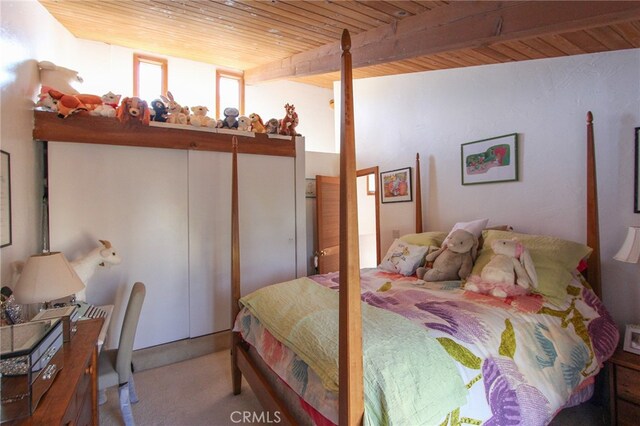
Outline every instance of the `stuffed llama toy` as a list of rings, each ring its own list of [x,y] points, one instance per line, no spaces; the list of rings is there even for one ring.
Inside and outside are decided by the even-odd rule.
[[[457,280],[467,278],[471,272],[478,245],[478,239],[471,233],[463,229],[459,229],[452,232],[443,243],[440,249],[428,254],[425,258],[427,262],[433,262],[433,266],[430,268],[419,267],[416,272],[419,279],[432,282],[437,281]]]
[[[537,287],[538,282],[536,270],[529,252],[521,243],[516,240],[501,239],[493,241],[491,245],[494,254],[490,261],[483,268],[480,276],[471,276],[466,284],[464,289],[501,298],[528,294],[531,289]]]
[[[52,88],[63,93],[71,95],[75,94],[79,94],[78,90],[71,86],[69,82],[78,82],[82,83],[83,79],[79,76],[77,71],[58,66],[49,61],[40,61],[38,64],[41,86]]]
[[[99,240],[102,246],[95,248],[85,255],[77,259],[70,262],[71,265],[82,281],[85,285],[85,288],[76,294],[76,299],[82,301],[86,301],[86,288],[89,279],[94,273],[97,267],[100,266],[104,267],[108,265],[115,265],[121,263],[122,259],[116,252],[109,241],[105,240]]]

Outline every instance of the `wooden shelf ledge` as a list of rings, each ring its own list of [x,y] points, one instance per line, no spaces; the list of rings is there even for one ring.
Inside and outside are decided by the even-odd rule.
[[[124,124],[113,118],[85,115],[73,115],[63,119],[52,112],[34,111],[34,122],[33,139],[43,141],[69,142],[131,146],[208,151],[225,152],[232,152],[232,136],[238,136],[238,153],[292,157],[296,157],[295,138],[276,135],[259,134],[251,132],[198,128],[185,126],[154,123],[148,126],[137,123]]]

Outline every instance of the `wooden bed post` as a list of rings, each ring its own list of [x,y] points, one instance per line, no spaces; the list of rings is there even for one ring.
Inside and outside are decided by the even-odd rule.
[[[588,260],[587,275],[587,280],[598,297],[602,298],[601,287],[601,272],[600,249],[599,227],[597,183],[594,136],[593,127],[593,116],[590,110],[587,114],[587,245],[593,249],[593,251]]]
[[[345,29],[342,34],[342,109],[340,165],[340,259],[339,274],[340,280],[339,303],[339,424],[342,426],[362,424],[364,409],[363,382],[362,328],[360,286],[358,220],[357,217],[357,194],[355,158],[355,145],[353,107],[351,44],[349,32]]]
[[[231,224],[231,244],[232,248],[231,259],[231,324],[232,328],[239,311],[239,300],[241,296],[240,285],[240,258],[239,235],[238,200],[238,177],[237,164],[238,140],[236,136],[232,137],[232,191],[231,214],[232,219]],[[238,332],[232,332],[231,353],[233,394],[238,395],[241,391],[241,372],[238,366],[238,346],[240,342],[240,337]]]
[[[415,180],[416,182],[415,187],[416,195],[415,199],[416,219],[416,233],[423,233],[422,212],[421,182],[420,157],[419,152],[416,155],[416,165]]]

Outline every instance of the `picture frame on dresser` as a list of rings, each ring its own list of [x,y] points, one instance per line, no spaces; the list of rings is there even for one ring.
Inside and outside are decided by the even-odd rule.
[[[625,351],[640,355],[640,325],[631,324],[627,324],[625,331],[624,344],[623,348]]]
[[[634,174],[634,213],[640,213],[640,155],[640,127],[635,127],[635,139]]]

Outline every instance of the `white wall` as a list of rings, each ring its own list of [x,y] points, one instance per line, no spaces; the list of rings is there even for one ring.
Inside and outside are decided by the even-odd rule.
[[[640,126],[640,49],[624,51],[359,80],[354,85],[356,135],[358,168],[378,164],[381,172],[414,165],[416,151],[421,154],[425,230],[447,230],[455,223],[488,216],[491,224],[509,224],[524,232],[549,234],[584,243],[586,222],[585,205],[586,112],[590,110],[594,113],[596,148],[598,167],[604,299],[618,323],[640,322],[640,266],[624,264],[611,259],[623,241],[628,225],[640,226],[640,216],[633,213],[634,127]],[[460,180],[460,145],[466,142],[518,132],[521,141],[519,154],[520,180],[516,182],[462,186]],[[402,233],[414,232],[414,203],[381,204],[381,232],[383,254],[392,241],[392,229],[399,229]],[[336,106],[340,89],[336,85]]]
[[[0,75],[0,148],[10,153],[11,159],[12,225],[12,245],[0,249],[1,263],[0,277],[2,285],[10,285],[11,275],[10,263],[15,260],[23,260],[42,249],[41,231],[42,169],[42,146],[32,140],[34,98],[39,90],[39,77],[36,61],[46,59],[62,63],[68,62],[70,54],[74,51],[75,39],[36,2],[2,1],[0,5],[0,54],[2,58],[2,69]]]

